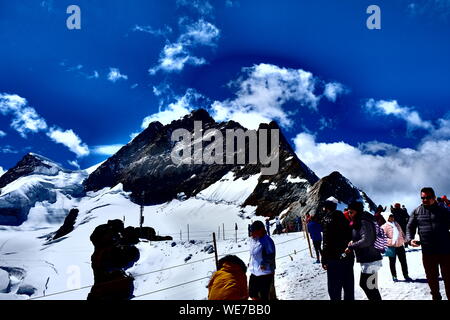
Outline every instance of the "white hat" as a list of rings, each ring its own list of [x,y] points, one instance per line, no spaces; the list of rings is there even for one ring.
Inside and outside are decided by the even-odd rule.
[[[335,197],[332,196],[327,199],[326,200],[326,201],[330,201],[336,204],[340,203],[339,202]]]

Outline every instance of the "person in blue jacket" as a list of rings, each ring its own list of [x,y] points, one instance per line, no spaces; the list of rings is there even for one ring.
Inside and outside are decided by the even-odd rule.
[[[322,236],[322,228],[316,216],[312,216],[308,224],[307,225],[308,231],[312,240],[314,248],[316,252],[316,256],[317,258],[316,263],[320,263],[321,250]]]

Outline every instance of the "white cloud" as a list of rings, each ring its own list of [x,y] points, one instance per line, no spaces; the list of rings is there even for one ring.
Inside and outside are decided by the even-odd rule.
[[[108,80],[114,83],[117,81],[122,80],[127,80],[129,76],[121,74],[119,69],[117,68],[110,68],[110,72],[108,73],[107,78]]]
[[[422,187],[429,186],[433,187],[438,194],[444,194],[450,192],[450,173],[448,169],[448,156],[450,152],[450,140],[425,141],[416,148],[399,148],[395,146],[383,143],[375,142],[368,143],[355,147],[344,142],[324,143],[318,143],[313,135],[302,133],[294,138],[295,149],[299,158],[321,177],[325,176],[336,170],[345,176],[357,186],[362,189],[377,203],[387,205],[396,202],[404,203],[410,210],[420,204],[419,192]]]
[[[218,28],[214,25],[202,19],[192,24],[186,26],[186,31],[179,37],[179,42],[184,44],[186,46],[204,45],[207,46],[215,46],[216,44],[215,40],[219,37],[220,32]]]
[[[92,75],[88,75],[87,78],[88,79],[98,79],[100,76],[98,72],[99,71],[94,70],[93,74]]]
[[[148,70],[151,75],[155,75],[158,71],[162,70],[166,72],[179,72],[183,69],[186,64],[195,65],[201,65],[206,63],[206,60],[202,58],[198,58],[194,56],[190,56],[189,52],[184,48],[183,44],[179,43],[172,44],[168,44],[164,46],[163,51],[160,56],[159,65]]]
[[[192,89],[187,91],[182,97],[178,97],[175,102],[171,103],[165,108],[160,108],[159,112],[158,112],[147,117],[143,120],[141,127],[145,130],[151,122],[159,121],[161,124],[166,125],[173,121],[178,119],[191,112],[193,109],[192,105],[194,100],[201,98],[201,95],[197,93]]]
[[[77,155],[77,157],[81,157],[89,155],[89,149],[87,145],[81,141],[81,140],[71,129],[63,131],[64,130],[54,127],[52,127],[47,134],[54,142],[62,144],[69,148],[69,150]]]
[[[3,167],[0,166],[0,177],[6,172],[3,168]]]
[[[68,160],[67,162],[72,166],[78,169],[80,169],[80,166],[76,160],[70,161]]]
[[[0,147],[0,153],[7,153],[12,154],[16,154],[20,151],[18,151],[11,146],[9,145],[7,145],[3,147]]]
[[[407,8],[408,13],[412,16],[425,16],[433,18],[437,17],[445,20],[449,18],[450,14],[450,0],[421,0],[419,1],[413,1],[408,3]]]
[[[388,100],[390,101],[382,100],[376,101],[373,99],[369,99],[364,106],[366,110],[374,114],[391,115],[403,120],[406,121],[409,131],[420,128],[427,130],[432,130],[434,127],[430,121],[424,121],[420,116],[418,112],[408,107],[400,106],[396,100]]]
[[[0,130],[0,138],[1,138],[7,135],[4,131]]]
[[[192,49],[198,46],[215,46],[220,34],[219,29],[212,24],[201,19],[196,22],[185,26],[185,30],[178,38],[175,42],[166,44],[161,52],[158,65],[149,69],[149,73],[154,76],[158,71],[171,72],[180,72],[187,65],[201,65],[206,63],[205,59],[192,54]]]
[[[316,85],[319,81],[312,73],[299,69],[292,69],[284,68],[269,64],[259,64],[252,67],[243,69],[244,76],[236,81],[232,82],[232,87],[237,87],[236,98],[223,101],[216,101],[212,104],[213,116],[218,121],[234,120],[240,122],[250,129],[256,129],[261,122],[269,122],[276,119],[282,126],[287,127],[292,126],[293,122],[291,118],[291,114],[283,109],[283,105],[289,101],[297,102],[300,106],[316,110],[322,96],[316,94]]]
[[[225,6],[230,8],[235,7],[239,7],[240,5],[239,1],[235,0],[226,0],[225,2]]]
[[[104,145],[96,146],[93,148],[93,152],[97,154],[110,156],[113,155],[119,151],[123,146],[122,144],[114,144],[112,145]]]
[[[333,83],[328,83],[325,85],[324,96],[329,100],[333,102],[335,102],[338,96],[343,94],[347,92],[347,90],[342,84],[335,82],[331,82]]]
[[[196,11],[201,15],[210,15],[214,9],[212,5],[210,4],[208,0],[177,0],[177,2],[176,3],[178,7],[187,7],[192,9]]]
[[[26,99],[21,97],[17,95],[13,95],[4,93],[0,93],[0,112],[4,115],[12,115],[11,127],[17,131],[23,138],[26,138],[27,133],[34,133],[48,129],[47,128],[47,124],[45,120],[37,113],[35,109],[29,106]]]
[[[450,137],[450,119],[449,119],[442,118],[437,120],[438,125],[437,127],[433,127],[429,134],[425,137],[424,136],[424,140],[432,140],[445,139],[449,139]]]
[[[135,25],[133,29],[134,32],[142,32],[151,34],[157,36],[161,36],[165,37],[169,34],[173,32],[172,28],[171,28],[168,26],[164,26],[164,28],[162,29],[156,29],[150,26],[145,26]]]

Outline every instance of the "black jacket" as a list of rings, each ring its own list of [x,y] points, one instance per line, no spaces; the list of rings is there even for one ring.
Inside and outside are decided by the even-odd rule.
[[[417,228],[420,239],[423,253],[428,254],[450,254],[450,234],[449,230],[450,226],[450,212],[436,203],[434,205],[427,207],[421,205],[414,210],[411,215],[407,227],[407,241],[414,240]]]
[[[370,213],[366,212],[362,212],[353,224],[352,238],[353,244],[349,248],[354,250],[355,252],[357,262],[361,263],[365,263],[377,261],[382,259],[381,253],[374,247],[376,236],[375,218]]]
[[[406,210],[407,209],[397,208],[393,208],[392,207],[391,212],[394,216],[395,221],[399,224],[403,231],[406,233],[406,229],[409,218],[409,216]]]
[[[352,238],[352,232],[350,227],[349,222],[341,211],[336,210],[326,214],[322,219],[323,235],[322,262],[322,264],[327,264],[329,260],[339,260],[347,247]],[[353,253],[345,259],[354,259]]]

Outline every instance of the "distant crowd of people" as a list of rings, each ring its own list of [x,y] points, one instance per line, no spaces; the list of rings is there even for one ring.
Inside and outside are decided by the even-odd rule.
[[[363,203],[358,201],[352,201],[344,211],[338,211],[335,199],[324,201],[318,214],[306,215],[303,221],[298,218],[287,228],[283,228],[278,216],[275,222],[275,233],[290,232],[294,227],[296,231],[301,231],[304,223],[312,241],[316,254],[316,263],[321,263],[327,274],[328,293],[331,300],[355,300],[354,260],[361,265],[359,285],[369,300],[382,300],[378,285],[378,272],[382,266],[383,256],[387,256],[393,281],[398,282],[396,267],[397,256],[400,263],[404,280],[408,282],[414,281],[409,275],[405,247],[422,248],[422,260],[431,294],[433,300],[442,300],[439,285],[439,267],[444,283],[447,300],[450,296],[450,203],[446,196],[437,198],[433,189],[426,187],[420,191],[422,203],[409,215],[406,208],[397,202],[386,212],[387,207],[378,206],[374,214],[365,211]],[[218,261],[218,270],[213,275],[208,286],[209,291],[208,300],[246,300],[250,298],[254,300],[269,300],[276,299],[274,280],[275,276],[275,245],[270,236],[270,222],[267,218],[265,226],[262,221],[255,221],[249,228],[250,242],[250,260],[247,266],[238,256],[226,256]],[[247,287],[247,270],[250,274]],[[418,232],[419,240],[415,239]]]

